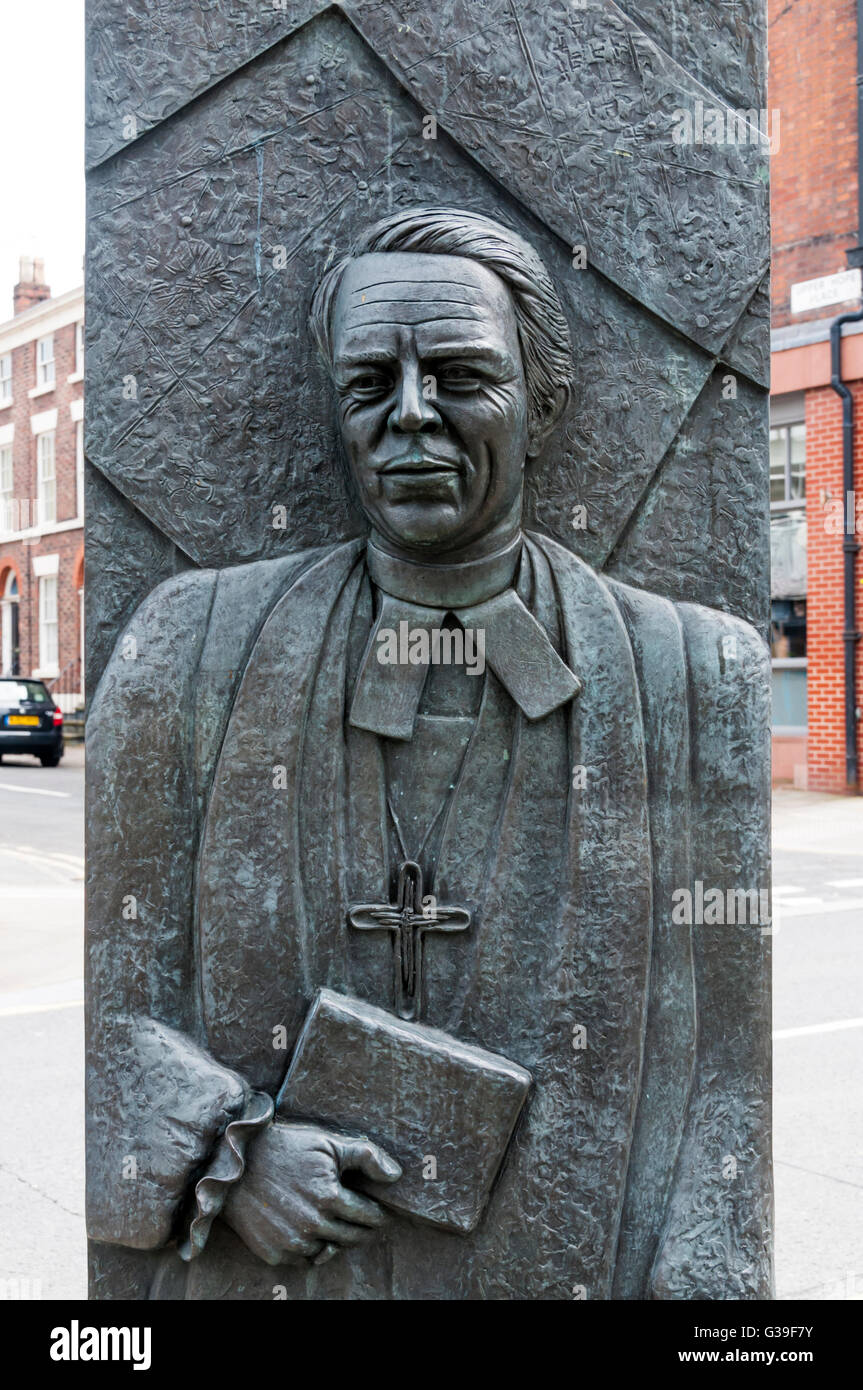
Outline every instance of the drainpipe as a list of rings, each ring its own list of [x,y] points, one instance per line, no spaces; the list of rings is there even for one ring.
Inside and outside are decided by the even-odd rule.
[[[845,745],[846,782],[849,790],[857,791],[859,784],[857,748],[856,664],[856,646],[861,634],[856,629],[855,560],[860,547],[856,539],[856,527],[854,485],[854,399],[841,374],[841,352],[842,330],[845,324],[863,320],[863,308],[855,312],[841,315],[831,324],[831,386],[842,400],[843,496],[844,621]]]

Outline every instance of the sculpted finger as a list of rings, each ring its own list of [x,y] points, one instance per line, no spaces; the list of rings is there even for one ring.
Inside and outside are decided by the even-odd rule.
[[[269,1265],[295,1264],[319,1254],[323,1237],[317,1235],[315,1211],[301,1207],[293,1211],[289,1219],[258,1195],[245,1192],[241,1202],[234,1201],[228,1212],[228,1222],[254,1255]]]
[[[294,1259],[315,1260],[319,1254],[323,1253],[320,1239],[295,1241],[290,1248],[290,1252]]]
[[[286,1262],[285,1252],[262,1238],[257,1231],[243,1231],[242,1238],[245,1244],[252,1254],[265,1263],[271,1266],[276,1266]]]
[[[312,1264],[316,1266],[321,1265],[326,1263],[339,1253],[340,1247],[333,1243],[327,1243],[317,1256],[312,1259]]]
[[[339,1246],[358,1246],[371,1240],[376,1233],[372,1228],[338,1220],[321,1221],[316,1229],[321,1239]]]
[[[320,1239],[310,1238],[304,1239],[288,1235],[272,1228],[261,1229],[253,1226],[238,1232],[249,1250],[258,1258],[269,1266],[296,1265],[317,1254],[321,1247]]]
[[[227,1204],[224,1214],[227,1222],[246,1246],[257,1258],[270,1265],[279,1264],[282,1251],[280,1238],[262,1210],[259,1202],[245,1190]]]
[[[398,1163],[377,1145],[368,1140],[352,1140],[338,1139],[335,1143],[340,1163],[340,1170],[355,1169],[363,1172],[366,1176],[375,1181],[394,1182],[402,1176],[402,1170]]]
[[[387,1216],[378,1203],[371,1199],[346,1188],[342,1188],[337,1198],[333,1201],[331,1209],[333,1215],[342,1220],[372,1228],[379,1228],[387,1222]]]

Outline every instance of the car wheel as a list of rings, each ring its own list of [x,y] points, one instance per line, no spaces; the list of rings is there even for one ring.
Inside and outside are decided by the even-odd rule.
[[[59,753],[47,753],[39,755],[39,759],[43,767],[56,767],[59,765],[61,756]]]

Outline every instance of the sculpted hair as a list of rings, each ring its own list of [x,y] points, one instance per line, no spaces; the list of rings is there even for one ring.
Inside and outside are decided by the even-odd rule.
[[[361,234],[349,254],[327,270],[314,295],[309,318],[311,332],[324,362],[333,367],[332,312],[345,270],[352,260],[363,254],[385,252],[413,252],[469,257],[495,273],[509,289],[513,302],[523,362],[531,428],[545,430],[557,419],[570,394],[573,366],[568,324],[551,278],[537,252],[517,233],[481,214],[445,207],[426,206],[398,212],[372,225]]]

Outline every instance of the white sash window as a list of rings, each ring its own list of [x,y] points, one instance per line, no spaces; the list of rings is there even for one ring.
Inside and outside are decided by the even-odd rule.
[[[42,526],[56,522],[56,480],[55,457],[55,432],[51,430],[38,434],[37,439],[37,485],[38,507],[38,524]]]
[[[53,335],[48,335],[37,340],[37,347],[36,384],[37,388],[53,385],[55,381],[54,341]]]
[[[0,448],[0,532],[13,531],[16,527],[14,500],[13,461],[12,445],[5,445]]]
[[[58,636],[58,613],[57,594],[58,578],[57,574],[43,576],[39,578],[39,647],[40,669],[43,673],[56,671],[59,659]]]

